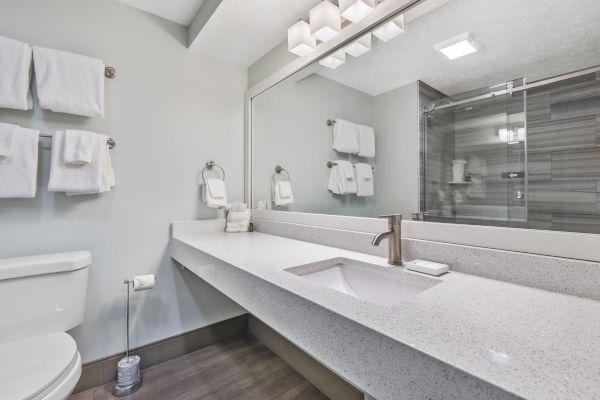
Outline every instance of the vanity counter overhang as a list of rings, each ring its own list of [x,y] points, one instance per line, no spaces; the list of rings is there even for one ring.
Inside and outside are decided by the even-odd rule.
[[[412,298],[391,306],[381,306],[341,293],[285,271],[287,268],[339,257],[385,266],[386,259],[350,251],[261,233],[224,233],[222,220],[174,222],[172,228],[171,257],[229,297],[298,346],[357,387],[379,400],[394,399],[588,399],[600,399],[600,302],[453,272],[438,277],[442,282]]]

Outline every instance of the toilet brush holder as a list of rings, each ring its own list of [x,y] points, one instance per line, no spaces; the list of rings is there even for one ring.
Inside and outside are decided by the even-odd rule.
[[[153,288],[154,284],[155,276],[144,276],[136,277],[132,280],[125,280],[123,284],[127,285],[126,338],[126,356],[119,360],[117,367],[117,381],[113,389],[112,394],[117,397],[122,397],[127,396],[137,391],[142,385],[143,380],[140,370],[140,364],[141,358],[137,355],[130,356],[129,352],[130,348],[129,343],[130,289],[130,283],[135,290],[145,290]],[[136,287],[134,282],[138,282],[138,286]]]

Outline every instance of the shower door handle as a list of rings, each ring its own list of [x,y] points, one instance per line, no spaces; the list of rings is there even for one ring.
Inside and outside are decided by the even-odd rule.
[[[521,190],[517,190],[515,196],[515,197],[517,200],[521,200],[525,197],[523,192]]]

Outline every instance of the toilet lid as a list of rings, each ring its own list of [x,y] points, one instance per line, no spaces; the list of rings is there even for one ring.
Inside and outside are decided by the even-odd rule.
[[[29,400],[53,385],[57,380],[62,379],[65,373],[77,359],[77,347],[75,342],[67,333],[60,332],[0,345],[0,391],[2,399],[19,400]]]

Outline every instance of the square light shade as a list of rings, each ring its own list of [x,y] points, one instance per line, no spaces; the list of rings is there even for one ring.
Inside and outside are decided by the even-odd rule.
[[[372,40],[371,33],[367,33],[343,49],[346,53],[354,57],[358,57],[363,54],[371,50]]]
[[[341,18],[339,8],[327,0],[324,0],[316,6],[311,9],[309,14],[310,20],[310,28],[311,34],[319,40],[323,42],[327,41],[340,34],[341,30]]]
[[[434,46],[435,49],[443,54],[450,60],[452,60],[475,52],[480,49],[479,43],[478,45],[473,38],[470,33],[463,33],[440,43]]]
[[[300,21],[288,29],[288,51],[299,56],[304,56],[313,52],[316,48],[316,39],[310,34],[310,27],[308,23],[304,21]]]
[[[405,27],[404,14],[403,14],[386,23],[372,32],[378,38],[384,42],[386,42],[401,34],[405,31]]]
[[[337,68],[341,65],[344,64],[346,57],[344,50],[340,50],[336,52],[319,61],[319,64],[328,68],[332,69],[332,70]]]
[[[339,7],[341,15],[346,19],[354,23],[358,23],[375,9],[375,0],[339,0]]]

